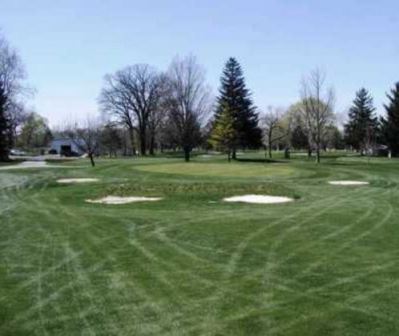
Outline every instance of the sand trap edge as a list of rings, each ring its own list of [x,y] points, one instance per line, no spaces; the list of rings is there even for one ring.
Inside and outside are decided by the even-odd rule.
[[[278,204],[289,203],[294,201],[294,199],[292,198],[280,196],[260,195],[239,195],[241,196],[236,196],[224,198],[223,202],[238,203],[262,204]]]
[[[88,183],[97,182],[100,180],[96,178],[62,178],[64,179],[59,179],[58,178],[57,183],[62,184],[66,184],[83,183]]]
[[[158,197],[141,197],[133,196],[129,197],[111,196],[107,196],[99,199],[86,199],[87,204],[88,203],[97,204],[104,204],[115,205],[128,204],[140,202],[150,202],[159,201],[163,199],[164,198]]]
[[[369,182],[363,181],[355,181],[344,180],[340,181],[331,181],[327,182],[331,185],[340,186],[362,186],[369,185]]]

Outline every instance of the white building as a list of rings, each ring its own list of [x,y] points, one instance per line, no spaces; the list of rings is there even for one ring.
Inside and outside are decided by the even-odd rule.
[[[79,155],[79,156],[84,154],[84,151],[83,151],[77,146],[76,141],[74,141],[68,138],[57,138],[53,140],[52,140],[50,148],[51,153],[67,156]]]

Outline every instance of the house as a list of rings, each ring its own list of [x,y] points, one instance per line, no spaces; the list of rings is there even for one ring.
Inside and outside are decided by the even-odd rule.
[[[79,140],[75,141],[68,138],[56,138],[51,141],[49,153],[62,155],[65,156],[79,156],[85,154],[83,150],[77,146],[77,143],[79,143]]]

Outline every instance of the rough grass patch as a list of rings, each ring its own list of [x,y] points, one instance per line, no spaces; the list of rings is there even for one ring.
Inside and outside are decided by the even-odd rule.
[[[109,195],[115,195],[126,196],[138,194],[143,195],[150,195],[156,194],[172,196],[182,196],[186,197],[191,196],[201,196],[212,195],[227,196],[233,194],[248,194],[252,193],[257,194],[264,194],[276,196],[285,196],[297,199],[301,196],[298,193],[291,189],[279,184],[269,183],[244,183],[240,184],[224,183],[184,183],[144,184],[139,184],[123,183],[125,184],[113,185],[106,188],[102,194]]]

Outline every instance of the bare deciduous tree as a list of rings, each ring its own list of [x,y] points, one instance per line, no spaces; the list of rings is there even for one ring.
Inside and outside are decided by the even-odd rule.
[[[146,155],[147,145],[147,134],[150,116],[157,109],[160,96],[161,79],[157,72],[151,67],[145,64],[139,64],[130,66],[118,71],[114,75],[105,75],[105,86],[100,96],[100,100],[103,110],[108,111],[128,127],[131,137],[132,145],[134,142],[134,130],[137,130],[140,142],[140,151],[142,155]]]
[[[106,152],[110,157],[117,157],[117,153],[122,147],[123,141],[121,131],[114,123],[109,122],[104,125],[101,131],[100,138],[101,148],[101,152],[104,153]]]
[[[283,110],[278,108],[273,108],[272,106],[268,106],[268,112],[262,117],[261,121],[264,131],[264,137],[268,151],[269,158],[272,158],[272,148],[275,142],[282,140],[287,134],[283,127],[282,122],[283,114]]]
[[[135,155],[136,151],[135,144],[135,115],[128,103],[128,94],[123,90],[119,87],[118,78],[117,80],[118,75],[117,74],[113,75],[106,75],[104,81],[105,79],[105,88],[102,90],[99,101],[103,111],[110,114],[115,117],[115,119],[127,128],[128,133],[132,150],[132,154]]]
[[[192,149],[197,145],[201,138],[200,129],[202,123],[210,110],[210,98],[209,91],[205,83],[205,73],[202,67],[197,62],[194,56],[189,56],[182,59],[176,58],[170,66],[168,73],[169,88],[168,93],[169,97],[168,102],[168,117],[171,124],[176,142],[180,145],[184,152],[185,161],[189,161]]]
[[[76,123],[72,126],[68,126],[64,132],[67,137],[71,139],[76,146],[80,150],[85,153],[86,153],[90,160],[92,166],[94,167],[95,165],[94,157],[97,153],[100,143],[101,126],[97,119],[92,117],[88,117],[85,123]]]
[[[11,147],[15,145],[17,141],[18,133],[18,132],[24,123],[27,119],[29,113],[25,106],[20,102],[15,102],[10,106],[8,114],[9,139],[9,143]]]
[[[149,154],[154,156],[155,152],[156,141],[160,139],[160,132],[162,125],[166,122],[167,118],[168,104],[168,91],[169,89],[168,78],[166,74],[161,74],[159,77],[159,83],[158,100],[156,108],[152,109],[150,113],[148,118],[149,142]]]
[[[6,40],[0,36],[0,161],[8,160],[10,141],[12,131],[11,126],[12,114],[16,111],[16,107],[18,104],[19,95],[25,91],[21,81],[25,78],[25,73],[20,59],[16,51],[11,48]]]
[[[301,87],[302,110],[306,126],[306,130],[308,134],[309,140],[315,147],[316,151],[316,162],[320,163],[320,152],[323,140],[327,131],[327,127],[332,123],[333,116],[334,93],[332,88],[325,88],[325,79],[326,77],[324,73],[318,69],[312,71],[309,76],[303,79]]]

